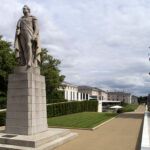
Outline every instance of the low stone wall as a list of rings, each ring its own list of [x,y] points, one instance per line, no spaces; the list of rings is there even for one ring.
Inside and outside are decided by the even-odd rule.
[[[144,115],[144,117],[143,130],[142,135],[141,146],[141,150],[150,150],[150,112],[147,111],[147,108],[146,111]]]

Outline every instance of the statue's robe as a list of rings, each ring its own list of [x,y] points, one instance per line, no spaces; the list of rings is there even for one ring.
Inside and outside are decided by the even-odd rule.
[[[30,16],[27,18],[24,17],[24,16],[18,21],[17,26],[15,38],[15,41],[14,46],[16,50],[15,58],[19,61],[20,65],[27,65],[27,61],[30,61],[25,59],[28,59],[24,56],[29,54],[27,54],[28,52],[27,45],[27,41],[30,41],[30,43],[32,47],[32,56],[30,58],[31,62],[32,60],[31,65],[38,66],[40,63],[40,57],[41,49],[40,40],[39,31],[38,27],[37,20],[34,16]],[[34,34],[36,37],[36,39],[32,41],[32,38]],[[19,30],[19,35],[17,35],[17,33]],[[36,31],[36,35],[35,33]]]

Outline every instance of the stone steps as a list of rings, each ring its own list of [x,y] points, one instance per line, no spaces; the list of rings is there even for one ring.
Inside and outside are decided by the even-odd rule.
[[[55,140],[40,147],[39,146],[39,150],[51,150],[57,147],[58,146],[59,146],[71,140],[77,136],[77,133],[69,133],[69,134],[63,137],[59,138]]]
[[[13,135],[8,135],[4,133],[0,133],[0,150],[51,150],[60,145],[65,143],[70,140],[71,140],[77,136],[77,133],[71,133],[70,130],[66,129],[52,129],[52,128],[45,132],[32,136],[28,136],[18,135],[13,137]]]

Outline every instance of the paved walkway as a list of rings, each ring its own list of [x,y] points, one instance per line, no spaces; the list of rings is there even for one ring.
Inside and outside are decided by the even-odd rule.
[[[125,113],[122,114],[117,117],[116,118],[101,126],[97,129],[93,131],[81,130],[71,130],[79,133],[79,136],[73,140],[55,149],[56,150],[140,150],[141,134],[142,130],[142,123],[144,115],[145,107],[146,106],[139,106],[139,107],[135,112]]]

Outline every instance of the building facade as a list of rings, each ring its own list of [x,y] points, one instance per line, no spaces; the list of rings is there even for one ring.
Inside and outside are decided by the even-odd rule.
[[[111,101],[119,101],[130,104],[135,103],[137,103],[138,102],[137,97],[130,94],[131,93],[121,92],[108,92],[108,100]]]
[[[130,94],[131,93],[121,92],[107,92],[98,88],[94,87],[86,86],[78,86],[71,84],[67,82],[64,82],[65,88],[59,90],[62,90],[64,94],[64,98],[69,101],[74,101],[91,100],[98,100],[106,103],[107,102],[115,103],[116,102],[124,102],[130,104],[135,103],[139,102],[138,101],[137,97]]]
[[[63,91],[64,95],[64,99],[69,100],[67,101],[71,101],[76,100],[74,101],[80,100],[80,94],[78,92],[78,87],[72,84],[66,82],[62,83],[66,86],[65,87],[64,89],[59,89]]]

